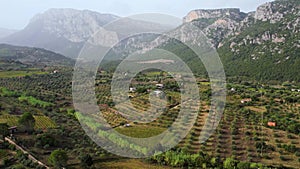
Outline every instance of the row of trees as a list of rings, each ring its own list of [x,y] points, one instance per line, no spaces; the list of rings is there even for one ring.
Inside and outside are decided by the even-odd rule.
[[[68,159],[69,159],[66,151],[59,149],[58,150],[54,150],[51,154],[48,160],[48,162],[56,168],[62,168],[67,166]],[[89,168],[93,165],[93,161],[92,157],[88,154],[81,154],[79,158],[81,162],[81,167],[84,168]]]
[[[156,155],[148,159],[152,162],[158,163],[162,165],[166,165],[174,167],[193,168],[215,168],[234,169],[232,168],[240,169],[269,168],[267,167],[266,167],[261,164],[256,163],[244,162],[236,160],[232,157],[226,158],[223,162],[220,158],[212,157],[206,154],[202,153],[194,154],[190,154],[186,152],[179,150],[175,151],[171,150],[165,153]]]

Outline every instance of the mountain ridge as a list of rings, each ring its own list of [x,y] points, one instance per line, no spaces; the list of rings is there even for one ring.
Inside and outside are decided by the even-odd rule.
[[[20,46],[15,46],[7,44],[0,44],[0,61],[5,63],[9,63],[13,62],[18,63],[24,65],[36,67],[53,66],[70,66],[74,65],[75,61],[75,60],[66,57],[57,53],[43,49],[39,48],[35,48]]]
[[[184,42],[197,40],[197,36],[201,36],[194,32],[189,32],[181,34],[182,28],[191,24],[198,27],[207,37],[209,41],[217,50],[224,65],[227,75],[232,76],[244,76],[261,80],[300,80],[296,74],[300,73],[296,67],[300,65],[299,60],[299,54],[300,43],[298,39],[300,39],[300,1],[296,0],[276,0],[276,1],[265,3],[257,7],[256,11],[246,13],[242,12],[238,9],[234,8],[207,10],[194,10],[188,13],[183,19],[184,23],[180,26],[170,31],[174,35],[180,35],[180,39]],[[85,41],[84,37],[88,37],[90,32],[99,25],[94,19],[87,27],[91,26],[86,32],[76,36],[72,36],[72,28],[67,32],[71,33],[56,37],[37,31],[35,32],[33,37],[41,40],[31,44],[31,46],[36,46],[41,43],[45,49],[55,48],[54,52],[64,53],[75,58],[81,49]],[[114,50],[115,54],[109,55],[116,59],[125,57],[133,51],[137,51],[142,49],[142,53],[157,47],[172,49],[179,46],[170,44],[171,42],[160,36],[157,37],[153,36],[142,35],[145,37],[136,37],[125,40]],[[121,37],[126,37],[134,28],[134,22],[124,20],[121,24],[130,23],[127,29],[120,32],[118,27],[112,29]],[[58,24],[50,24],[60,26],[59,29],[48,30],[45,32],[54,31],[56,35],[62,30],[70,27],[67,22],[58,20]],[[181,47],[181,51],[174,49],[173,50],[179,52],[184,58],[191,58],[192,53]],[[60,9],[53,9],[47,12],[51,18],[58,18],[51,15],[56,15],[56,10],[60,11]],[[38,22],[40,15],[32,20],[31,24],[38,24],[34,27],[40,30]],[[68,16],[75,11],[70,9],[62,13]],[[151,25],[139,24],[144,26],[146,31]],[[75,15],[83,16],[81,11]],[[81,20],[74,21],[76,25]],[[32,37],[23,39],[31,40]],[[192,62],[195,60],[191,59],[188,61]],[[94,18],[89,15],[87,18]],[[206,71],[201,69],[202,73]],[[25,33],[24,36],[29,35]],[[195,63],[192,64],[196,67]]]

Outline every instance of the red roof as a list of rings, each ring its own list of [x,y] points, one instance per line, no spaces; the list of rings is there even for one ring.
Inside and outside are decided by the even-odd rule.
[[[274,122],[268,122],[268,126],[272,127],[276,127],[276,123]]]

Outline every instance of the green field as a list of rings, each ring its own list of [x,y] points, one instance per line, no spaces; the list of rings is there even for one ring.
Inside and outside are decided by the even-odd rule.
[[[37,74],[39,75],[42,74],[47,74],[47,72],[44,72],[36,70],[31,70],[29,71],[0,71],[0,78],[7,78],[20,77],[29,76]]]
[[[48,117],[44,116],[34,116],[35,120],[35,129],[43,129],[52,128],[56,128],[56,124]],[[0,123],[6,123],[10,126],[18,126],[18,121],[20,117],[21,116],[9,115],[1,115],[0,118]]]
[[[24,101],[28,103],[33,106],[36,106],[45,107],[43,108],[48,107],[54,105],[51,103],[39,100],[31,96],[24,96],[24,95],[18,98],[18,100],[22,102],[24,102]]]
[[[15,96],[17,93],[18,92],[11,91],[6,88],[4,88],[0,87],[0,96],[11,97],[11,96]]]
[[[151,126],[141,125],[135,125],[137,126],[127,127],[122,127],[116,128],[116,131],[127,136],[139,138],[147,138],[153,136],[159,135],[160,134],[166,130],[165,128]]]

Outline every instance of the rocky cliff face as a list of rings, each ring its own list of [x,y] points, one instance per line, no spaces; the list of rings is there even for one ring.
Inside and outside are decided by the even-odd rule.
[[[26,28],[0,40],[2,43],[6,43],[16,45],[43,48],[59,53],[72,58],[76,58],[86,40],[90,38],[94,34],[98,31],[100,27],[108,23],[117,19],[118,17],[113,15],[107,14],[101,14],[96,12],[85,10],[84,11],[72,9],[51,9],[41,14],[39,14],[32,18],[30,22],[26,27]]]
[[[49,33],[58,37],[62,37],[72,42],[82,42],[87,40],[92,35],[102,26],[110,22],[119,18],[119,17],[113,15],[107,14],[102,14],[86,10],[83,11],[71,9],[50,9],[44,13],[37,15],[33,18],[29,24],[26,29],[33,29],[38,23],[43,26],[41,26],[40,31]]]
[[[217,48],[222,47],[228,37],[233,37],[237,36],[243,32],[250,27],[252,27],[258,22],[263,22],[271,24],[275,24],[280,22],[287,27],[282,27],[282,29],[292,30],[290,31],[294,32],[298,32],[300,30],[297,30],[299,23],[300,19],[299,17],[300,1],[296,0],[276,0],[278,1],[270,2],[266,3],[258,7],[256,11],[247,13],[247,14],[242,12],[238,9],[231,8],[227,9],[207,10],[195,10],[191,11],[188,15],[183,18],[184,24],[192,23],[198,26],[205,34]],[[271,40],[272,42],[277,43],[284,42],[285,38],[280,35],[276,34],[272,34],[268,31],[262,33],[259,37],[251,37],[250,35],[242,40],[246,43],[247,39],[252,43],[256,44],[260,44],[267,40]]]
[[[280,0],[264,4],[258,7],[256,11],[245,14],[236,9],[212,10],[196,10],[189,13],[184,19],[184,24],[170,32],[183,42],[197,43],[201,42],[202,33],[204,33],[213,46],[215,46],[224,65],[226,74],[230,76],[242,76],[254,78],[258,80],[294,80],[299,81],[300,45],[300,0]],[[191,59],[193,54],[188,49],[179,47],[172,42],[163,37],[159,37],[150,43],[145,43],[146,49],[139,43],[142,46],[135,46],[129,43],[127,44],[127,48],[144,49],[143,53],[156,47],[166,47],[177,52],[184,58],[186,58],[191,65],[195,65],[195,61]],[[191,24],[197,26],[202,32],[196,30],[186,31],[182,31]],[[201,71],[198,63],[193,69]]]
[[[284,14],[279,12],[280,11],[276,11],[276,12],[272,9],[276,8],[274,7],[274,3],[266,3],[258,7],[256,12],[255,15],[255,19],[263,21],[265,21],[269,20],[273,23],[278,21],[283,18]]]
[[[258,7],[255,14],[255,19],[261,21],[269,21],[270,23],[274,23],[278,22],[288,15],[294,14],[293,15],[297,14],[299,8],[300,8],[299,4],[299,0],[297,3],[297,0],[276,0],[278,1],[270,2],[266,3]]]
[[[195,10],[190,12],[187,16],[183,18],[184,23],[187,24],[192,23],[201,29],[210,40],[212,44],[216,47],[222,46],[222,42],[224,38],[228,37],[229,35],[233,35],[237,30],[239,28],[240,22],[244,20],[247,16],[248,15],[240,11],[240,9],[233,8],[229,8],[227,9],[203,10]]]
[[[186,23],[186,22],[190,22],[199,19],[212,19],[219,18],[230,17],[236,20],[240,20],[244,18],[243,17],[244,13],[240,12],[240,9],[234,8],[229,8],[227,9],[221,9],[205,10],[199,9],[201,10],[195,10],[191,11],[188,15],[184,17],[183,21]]]
[[[247,13],[243,13],[238,9],[234,8],[224,9],[204,10],[200,9],[189,12],[183,19],[184,24],[171,32],[174,35],[178,35],[184,42],[188,41],[193,43],[197,41],[197,38],[202,36],[201,33],[197,34],[197,31],[189,31],[182,35],[182,28],[191,24],[198,27],[206,36],[212,45],[217,48],[220,48],[229,43],[229,48],[234,52],[239,53],[240,51],[239,46],[252,44],[253,45],[260,45],[264,43],[271,42],[276,44],[280,44],[286,42],[287,36],[280,33],[285,29],[289,29],[293,32],[297,32],[300,18],[294,16],[299,16],[298,11],[299,4],[298,6],[295,0],[288,1],[277,1],[264,4],[258,7],[256,11]],[[154,48],[155,47],[168,43],[167,39],[163,37],[158,37],[155,41],[143,43],[142,42],[136,43],[126,42],[126,48],[118,50],[120,51],[130,49],[141,49],[145,52]],[[283,21],[288,18],[287,15],[293,15],[292,20],[288,21]],[[277,25],[271,26],[279,22],[283,23],[281,27],[276,28]],[[269,30],[271,29],[277,29],[278,32]]]
[[[44,48],[64,55],[76,59],[84,44],[99,31],[103,31],[103,26],[118,19],[118,16],[107,14],[103,14],[87,10],[63,9],[51,9],[43,13],[36,15],[29,23],[26,28],[12,35],[0,40],[0,42],[16,45]],[[119,38],[126,37],[127,34],[133,33],[137,30],[143,30],[147,32],[154,30],[160,30],[167,31],[174,28],[167,25],[137,20],[127,18],[119,21],[117,26],[110,28],[110,30],[113,30]],[[98,41],[103,41],[103,37],[94,37],[93,43],[98,44]]]

